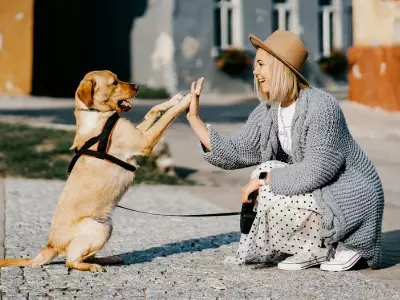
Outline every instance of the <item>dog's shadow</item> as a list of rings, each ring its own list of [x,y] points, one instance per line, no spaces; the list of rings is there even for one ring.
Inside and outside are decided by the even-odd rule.
[[[209,249],[215,249],[225,245],[231,244],[240,240],[240,232],[230,232],[227,233],[199,238],[195,238],[149,248],[144,250],[139,250],[106,257],[96,256],[100,261],[104,261],[106,263],[100,262],[96,262],[104,266],[117,265],[129,265],[150,262],[157,258],[165,257],[176,254],[180,254],[190,252],[198,252]],[[53,265],[65,264],[65,261],[54,261],[48,264]],[[115,258],[122,259],[122,262],[107,262],[108,260],[115,261]]]
[[[178,242],[167,244],[142,250],[135,251],[124,253],[118,255],[124,261],[124,265],[138,264],[141,263],[150,262],[157,258],[162,257],[166,257],[171,255],[192,252],[198,252],[209,249],[213,249],[239,241],[240,237],[240,232],[230,232],[217,235],[204,237],[200,238],[196,238],[185,240]]]

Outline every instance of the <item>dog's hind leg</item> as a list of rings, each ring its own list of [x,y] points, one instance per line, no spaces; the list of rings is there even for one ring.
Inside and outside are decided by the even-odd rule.
[[[83,235],[77,237],[72,240],[68,248],[66,266],[71,269],[75,269],[83,271],[99,272],[103,271],[102,266],[98,264],[88,263],[84,262],[85,258],[92,256],[101,249],[92,249],[92,237]]]
[[[71,241],[67,249],[67,256],[66,265],[68,268],[86,271],[98,272],[104,269],[98,264],[85,262],[85,260],[95,255],[100,250],[101,250],[110,237],[112,228],[110,223],[101,223],[93,219],[89,218],[80,222],[74,229],[77,234]]]

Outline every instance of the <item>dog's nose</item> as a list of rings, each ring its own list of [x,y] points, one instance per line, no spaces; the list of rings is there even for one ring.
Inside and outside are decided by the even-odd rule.
[[[138,84],[131,84],[132,89],[135,89],[133,90],[138,91],[139,89],[139,88]]]

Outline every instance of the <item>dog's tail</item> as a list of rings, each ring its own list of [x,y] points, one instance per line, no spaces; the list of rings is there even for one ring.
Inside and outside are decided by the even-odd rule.
[[[50,245],[48,245],[43,248],[40,251],[35,258],[31,259],[27,258],[16,258],[4,259],[0,259],[0,268],[3,267],[12,266],[29,267],[33,267],[41,265],[43,265],[49,262],[58,255],[58,251],[57,251]]]

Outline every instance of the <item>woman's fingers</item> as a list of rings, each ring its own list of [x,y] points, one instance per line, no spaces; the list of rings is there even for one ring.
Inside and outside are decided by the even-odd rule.
[[[199,97],[201,93],[203,81],[204,81],[204,77],[201,77],[197,82],[195,92],[196,96]]]
[[[191,102],[187,111],[187,116],[189,116],[190,114],[191,117],[200,115],[199,114],[199,97],[202,89],[202,85],[204,78],[205,77],[201,77],[197,82],[192,82],[191,86],[191,90],[192,98]]]
[[[193,82],[191,86],[191,90],[192,98],[190,103],[189,110],[190,115],[195,116],[197,116],[199,111],[198,105],[198,97],[196,96],[195,89],[196,82]]]
[[[192,82],[191,87],[191,94],[194,95],[195,93],[195,86],[196,82],[194,82],[196,81]]]
[[[247,185],[242,189],[241,202],[244,203],[249,203],[248,198],[249,194],[248,187]]]

